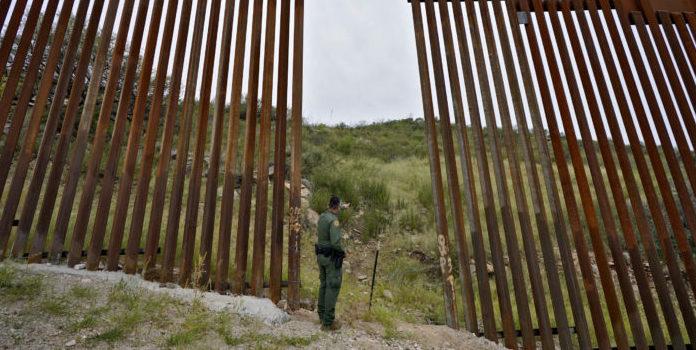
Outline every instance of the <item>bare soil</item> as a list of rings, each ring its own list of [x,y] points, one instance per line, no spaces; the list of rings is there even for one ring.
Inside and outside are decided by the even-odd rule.
[[[136,282],[130,275],[117,280],[114,273],[78,271],[62,267],[39,265],[29,266],[2,262],[0,268],[11,269],[17,283],[0,283],[0,349],[101,348],[245,348],[376,349],[500,349],[497,345],[462,331],[456,331],[443,326],[397,324],[397,333],[386,338],[381,324],[354,320],[337,332],[321,332],[316,313],[301,309],[282,318],[279,322],[269,321],[269,315],[285,314],[265,300],[246,297],[218,296],[211,298],[204,293],[165,286],[154,288],[150,285]],[[36,285],[19,283],[32,280]]]

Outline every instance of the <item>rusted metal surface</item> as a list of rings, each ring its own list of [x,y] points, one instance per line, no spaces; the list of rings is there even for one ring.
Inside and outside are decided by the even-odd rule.
[[[127,64],[115,117],[115,121],[109,142],[109,152],[105,166],[100,177],[101,188],[91,233],[91,238],[88,251],[87,270],[96,270],[99,266],[100,258],[111,207],[113,190],[116,180],[116,173],[119,162],[122,143],[125,133],[131,98],[140,57],[140,47],[145,33],[144,28],[148,10],[148,3],[140,2],[137,11],[134,30],[129,49],[129,56]],[[91,160],[95,162],[101,160],[100,156]]]
[[[35,102],[28,126],[25,132],[21,150],[17,160],[13,161],[15,148],[19,139],[22,126],[17,122],[13,123],[0,156],[1,164],[10,164],[15,163],[13,177],[0,220],[0,256],[4,256],[11,231],[11,227],[22,195],[24,181],[33,156],[35,141],[39,133],[43,116],[53,82],[53,69],[47,69],[43,77],[37,94],[34,98]],[[55,99],[62,101],[66,93],[74,65],[86,15],[87,5],[84,5],[83,16],[76,20],[76,24],[71,32],[70,40],[64,54],[61,71],[54,93]],[[10,167],[1,167],[0,172],[0,194],[5,187]],[[55,67],[60,55],[60,46],[49,59],[49,65]],[[53,116],[53,127],[54,131],[58,110],[55,106]],[[47,122],[45,128],[49,131],[51,125]],[[26,109],[21,112],[26,114]]]
[[[289,43],[290,35],[290,0],[281,0],[281,16],[279,42],[278,73],[275,134],[274,142],[273,203],[284,203],[285,197],[286,157],[288,102]],[[285,210],[285,205],[274,205],[272,210],[271,229],[271,237],[269,295],[270,299],[277,304],[281,298],[281,285],[282,275]]]
[[[439,158],[439,147],[437,139],[437,133],[433,100],[431,92],[430,69],[428,64],[422,12],[420,0],[413,0],[411,4],[413,19],[422,93],[423,99],[424,115],[426,119],[426,136],[430,158],[430,168],[432,183],[438,242],[438,246],[440,257],[440,269],[443,282],[443,288],[445,299],[445,314],[447,325],[454,328],[458,327],[457,314],[455,299],[454,280],[449,252],[448,233],[442,176],[442,171]]]
[[[184,2],[177,0],[170,0],[167,7],[166,19],[157,66],[157,71],[153,91],[151,107],[149,113],[140,167],[134,204],[131,219],[131,224],[127,244],[124,271],[129,274],[133,274],[137,271],[138,259],[138,253],[141,241],[143,224],[145,217],[148,192],[151,176],[159,125],[161,118],[162,106],[167,79],[174,27],[178,4]],[[129,190],[123,197],[130,197]],[[188,29],[182,29],[185,33]]]
[[[5,1],[0,4],[0,24],[2,24],[4,25],[6,17],[9,12],[9,9],[11,5],[11,1]]]
[[[64,103],[61,96],[54,96],[41,140],[34,166],[34,170],[21,213],[17,236],[12,254],[13,258],[19,256],[25,251],[25,244],[31,229],[37,204],[51,156],[51,151],[56,134],[56,129]],[[52,165],[61,166],[67,152],[68,142],[71,135],[75,118],[81,99],[88,67],[91,59],[91,51],[83,50],[80,55],[74,74],[69,98],[63,117],[58,144]],[[93,10],[86,34],[83,40],[83,45],[90,47],[94,44],[98,28],[98,23],[103,7],[103,1],[94,3]]]
[[[593,117],[593,123],[598,131],[599,145],[607,174],[610,187],[614,198],[614,202],[619,218],[641,298],[654,345],[660,348],[665,346],[664,339],[649,283],[645,274],[644,267],[626,205],[626,200],[621,189],[621,184],[606,136],[597,100],[592,92],[592,85],[590,76],[585,62],[576,58],[584,56],[580,45],[573,45],[573,51],[580,68],[580,76],[587,98],[590,111],[589,115]],[[630,280],[630,276],[624,261],[622,250],[614,223],[607,193],[604,186],[603,176],[596,157],[588,119],[583,110],[576,104],[575,109],[579,116],[578,121],[592,176],[609,241],[623,295],[629,318],[636,347],[643,348],[647,346],[643,333],[639,311],[633,299],[633,287]],[[571,42],[580,43],[570,10],[570,4],[564,2],[562,12],[569,28]],[[578,97],[580,86],[576,82],[575,87],[571,89],[574,101],[579,101]],[[561,54],[567,65],[570,57],[566,47]],[[552,21],[556,30],[561,24],[556,18]],[[581,16],[580,22],[586,25],[586,18]],[[571,76],[569,69],[565,69],[566,76]]]
[[[487,260],[479,211],[478,200],[474,179],[473,159],[470,151],[471,145],[463,115],[459,115],[457,121],[457,129],[460,140],[460,154],[462,161],[464,180],[468,189],[464,192],[467,203],[467,214],[471,232],[471,238],[475,261],[480,303],[482,311],[484,334],[489,340],[497,341],[497,333],[489,278],[487,268]],[[460,1],[453,9],[454,18],[461,58],[463,62],[470,62],[466,33],[464,25],[462,8]],[[479,114],[478,99],[476,98],[472,66],[465,63],[462,67],[469,114],[474,116]],[[453,86],[454,101],[459,102],[461,94]],[[450,84],[456,83],[457,79],[453,77]],[[455,68],[448,65],[448,69],[455,71]]]
[[[481,188],[498,296],[491,301],[501,307],[499,316],[485,302],[492,297],[480,272],[478,296],[485,336],[496,341],[495,318],[502,320],[506,347],[518,347],[518,335],[524,347],[598,348],[686,348],[682,329],[694,340],[694,310],[689,301],[695,295],[693,249],[688,240],[696,226],[693,196],[696,168],[691,144],[696,136],[696,121],[691,105],[696,99],[696,80],[692,74],[696,60],[696,46],[692,33],[696,20],[687,3],[655,1],[529,1],[506,2],[507,14],[498,0],[484,2],[439,0],[440,17],[428,16],[430,51],[415,31],[426,119],[433,106],[432,88],[437,92],[444,157],[430,147],[431,166],[448,165],[449,101],[453,104],[461,151],[466,204],[476,209],[476,189]],[[467,210],[477,273],[488,258],[477,225],[478,217]],[[533,296],[539,339],[531,335],[530,314],[518,309],[529,304],[523,292],[530,288]],[[453,55],[450,18],[454,19],[460,57]],[[475,152],[479,178],[472,177],[470,153]],[[462,84],[467,95],[468,116],[461,111]],[[586,307],[592,318],[594,337],[590,337],[585,315]],[[447,62],[449,90],[444,89],[442,62]],[[490,155],[497,185],[494,189],[487,162]],[[505,270],[510,268],[513,292],[508,290]],[[546,274],[541,272],[537,244],[541,248]],[[518,255],[517,240],[521,237],[525,255]],[[546,317],[548,298],[555,318]],[[576,268],[582,273],[582,287],[576,282]],[[502,222],[505,242],[496,237]],[[574,247],[568,242],[566,224],[573,236]],[[425,1],[425,12],[432,11],[432,1]],[[433,65],[432,82],[427,59],[429,55]],[[460,275],[463,290],[471,282]],[[413,0],[414,14],[423,3]],[[467,133],[474,135],[474,143],[468,144]],[[445,45],[445,56],[441,56],[440,42]],[[512,304],[522,313],[512,315]],[[459,188],[448,192],[455,199]],[[557,343],[551,338],[558,329]],[[479,118],[486,117],[485,129]],[[422,20],[414,17],[416,28]],[[454,214],[451,225],[458,226]],[[509,193],[508,178],[514,190]],[[586,300],[579,295],[584,288]],[[548,284],[550,296],[543,290]]]
[[[0,75],[5,75],[6,66],[20,26],[27,4],[27,0],[17,0],[13,9],[12,14],[5,29],[4,36],[1,44],[0,45]],[[9,0],[4,2],[10,2]]]
[[[134,0],[127,0],[122,7],[122,14],[112,56],[111,68],[102,99],[97,123],[93,138],[90,155],[92,159],[101,158],[104,149],[106,135],[110,123],[114,100],[120,77],[124,52],[134,4]],[[86,151],[89,128],[86,124],[85,127],[79,129],[85,134],[81,133],[72,153],[70,165],[70,171],[58,215],[51,251],[51,256],[55,259],[59,258],[63,247],[69,225],[77,188],[81,175],[81,170]],[[86,234],[85,228],[89,223],[89,211],[95,192],[98,161],[90,161],[82,186],[82,190],[70,246],[67,262],[69,266],[73,266],[80,262]],[[88,118],[84,113],[82,120]],[[92,115],[88,120],[92,121]]]
[[[216,266],[215,289],[220,292],[229,288],[229,261],[235,190],[238,146],[238,137],[240,125],[240,116],[244,66],[249,8],[249,0],[240,0],[235,50],[233,66],[231,106],[228,124],[224,174],[224,178],[218,239],[218,246]]]
[[[198,77],[200,62],[200,54],[203,42],[204,26],[207,8],[205,2],[198,2],[193,30],[193,37],[190,49],[190,58],[187,70],[186,86],[184,96],[181,118],[179,123],[177,145],[176,150],[177,154],[168,212],[168,221],[167,219],[164,253],[160,277],[160,281],[167,282],[174,280],[173,271],[177,250],[181,208],[183,200],[183,192],[189,154],[190,135],[195,107],[195,97],[198,84]],[[186,282],[187,276],[182,274],[180,282]]]
[[[16,111],[13,121],[13,125],[21,126],[24,120],[29,99],[33,91],[34,83],[42,63],[44,51],[47,44],[49,33],[52,27],[53,19],[48,20],[44,20],[38,36],[37,41],[31,55],[31,60],[27,68],[24,72],[25,76],[25,83],[21,91],[15,111]],[[61,9],[61,13],[56,26],[52,47],[61,47],[71,14],[74,1],[65,1]],[[14,97],[15,87],[11,88],[7,85],[11,79],[11,76],[6,83],[5,89],[0,105],[0,125],[4,126]],[[17,74],[19,75],[22,71],[20,66]],[[17,67],[13,67],[12,72],[14,72]],[[47,64],[46,69],[51,69]]]
[[[438,105],[445,110],[440,124],[443,136],[443,148],[445,156],[448,185],[453,189],[449,192],[452,203],[452,214],[454,218],[454,233],[457,243],[459,263],[459,275],[463,285],[462,296],[465,312],[465,328],[472,332],[478,332],[476,321],[476,312],[471,274],[469,263],[468,245],[465,238],[464,227],[463,204],[459,187],[458,171],[455,156],[453,137],[446,98],[442,99],[438,98]],[[455,95],[453,103],[455,118],[458,122],[464,120],[461,95],[459,86],[454,45],[447,4],[439,1],[439,8],[442,21],[442,27],[445,46],[445,55],[447,59],[448,76]],[[431,1],[426,3],[426,16],[428,23],[431,46],[440,45],[437,33],[437,27],[434,21],[435,10]],[[436,90],[439,96],[445,92],[444,75],[442,65],[441,60],[435,59],[434,69],[435,67]],[[459,137],[463,137],[460,132]]]
[[[264,274],[265,262],[268,194],[269,158],[272,107],[273,97],[273,83],[275,63],[276,19],[276,0],[268,0],[267,4],[265,30],[266,28],[263,67],[262,94],[260,115],[258,161],[256,189],[256,196],[254,226],[254,243],[252,253],[252,274],[250,280],[250,294],[260,297],[263,296]]]
[[[299,202],[301,135],[303,2],[284,0],[280,3],[280,30],[276,27],[278,1],[253,1],[251,66],[245,66],[250,1],[226,0],[222,17],[222,0],[199,1],[194,12],[191,0],[145,1],[136,1],[72,0],[16,1],[0,47],[0,58],[6,62],[13,53],[0,102],[0,114],[7,131],[0,157],[9,165],[0,169],[0,193],[7,187],[2,206],[0,245],[3,258],[9,248],[15,258],[27,257],[30,263],[57,262],[66,254],[71,267],[86,261],[87,269],[121,270],[134,274],[142,264],[146,278],[208,285],[214,273],[217,291],[228,291],[230,241],[233,236],[232,227],[242,92],[245,74],[249,74],[247,122],[247,134],[255,136],[262,47],[264,50],[260,138],[245,137],[243,169],[246,177],[236,242],[248,241],[249,228],[254,225],[253,291],[256,296],[265,296],[265,288],[270,284],[274,301],[280,301],[283,254],[285,157],[289,93],[293,95],[293,166],[292,177],[296,215]],[[295,241],[289,270],[294,279],[288,295],[299,296],[299,233],[295,228]],[[272,207],[272,267],[265,266],[268,206]],[[276,167],[272,202],[268,203],[272,137],[276,137],[273,158]],[[200,243],[198,251],[200,192],[207,176]],[[273,127],[272,106],[276,92],[281,120]],[[220,158],[225,159],[223,192],[218,194]],[[293,49],[293,86],[288,85],[291,41]],[[0,4],[2,23],[9,14],[10,2]],[[246,261],[248,246],[244,245],[234,253]],[[258,146],[260,153],[257,175],[254,179],[254,157]],[[165,239],[160,239],[162,219],[167,215]],[[227,106],[227,85],[232,78],[231,104]],[[148,225],[144,250],[141,246],[144,225]],[[222,45],[218,52],[218,29],[222,25]],[[215,103],[212,123],[208,123],[213,96]],[[279,58],[275,57],[276,34],[280,41]],[[291,20],[295,18],[295,33],[290,41]],[[190,153],[189,144],[195,126],[195,143]],[[274,83],[276,63],[279,67],[277,91]],[[74,23],[70,23],[73,6],[78,5]],[[245,279],[234,285],[245,293]],[[174,29],[178,19],[179,25],[174,52]],[[186,89],[182,92],[183,70],[186,69]],[[68,43],[64,43],[69,25],[73,25]],[[134,182],[136,186],[135,203],[130,203]],[[250,218],[252,202],[256,205],[256,217]],[[209,151],[207,137],[212,127],[212,144]],[[81,201],[75,212],[73,206],[78,193]],[[183,240],[179,238],[179,223],[183,221]],[[262,278],[273,269],[268,285]],[[176,165],[170,175],[169,164],[174,157]],[[226,154],[221,153],[225,136],[227,140]],[[217,228],[217,252],[212,251]],[[31,181],[26,188],[25,181],[31,171]],[[93,211],[95,193],[100,197]],[[235,47],[233,66],[228,65]],[[51,241],[49,252],[44,251],[47,241]],[[35,81],[42,74],[35,94]],[[180,214],[186,200],[186,215]],[[176,138],[176,155],[171,153]],[[205,176],[203,172],[206,163],[210,165]],[[21,205],[19,220],[14,217]],[[57,200],[61,203],[54,217]],[[51,45],[45,61],[46,46]],[[192,29],[193,41],[187,40]],[[110,41],[117,27],[115,41]]]
[[[54,215],[52,215],[57,196],[65,160],[67,156],[67,149],[64,155],[51,164],[51,170],[46,187],[46,191],[43,198],[36,228],[36,232],[29,257],[30,262],[38,261],[40,255],[44,251],[45,241],[47,240],[48,228]],[[112,30],[117,7],[110,3],[102,33],[108,33],[109,38]],[[103,62],[105,61],[108,47],[101,45],[93,68],[93,72],[100,74],[103,69]],[[66,13],[61,12],[61,18],[59,18],[59,26],[66,25],[71,13],[71,9]],[[83,110],[89,109],[90,96],[90,91],[95,90],[92,82],[88,91]],[[96,100],[96,94],[93,99]]]
[[[527,180],[531,187],[532,208],[536,222],[543,256],[545,261],[554,261],[555,257],[544,206],[540,183],[536,169],[536,160],[527,135],[528,129],[526,117],[524,111],[518,76],[513,69],[506,68],[507,76],[509,80],[515,115],[527,172]],[[572,343],[558,271],[556,264],[546,264],[547,277],[560,344],[564,348],[572,348]],[[511,22],[512,41],[506,34],[500,34],[504,61],[507,67],[513,67],[515,63],[510,46],[511,41],[517,45],[521,42],[517,23]],[[523,185],[520,181],[522,177],[517,160],[513,158],[511,167],[516,173],[517,183],[513,185],[518,193],[516,197],[518,208],[523,208],[527,205],[524,200],[526,196]],[[535,250],[533,245],[534,239],[531,235],[531,222],[527,221],[523,229],[525,248],[527,255],[527,263],[533,262],[537,259],[532,255]],[[515,153],[515,137],[511,121],[506,118],[502,118],[508,152]],[[495,13],[498,33],[506,33],[503,11],[498,0],[493,2],[493,9]],[[582,347],[587,345],[586,332],[586,325],[583,329],[576,327],[578,335],[578,344]],[[529,73],[526,58],[517,56],[525,76]],[[508,18],[514,18],[515,13],[512,9],[512,5],[508,2]],[[536,101],[530,93],[529,105],[535,105]],[[538,106],[533,106],[534,112],[538,114]],[[521,217],[519,221],[529,220]],[[524,79],[525,83],[532,82]]]
[[[34,2],[24,25],[23,33],[14,56],[14,62],[8,75],[5,81],[4,89],[0,101],[0,126],[5,126],[8,116],[9,110],[22,74],[28,75],[30,71],[34,71],[38,70],[43,57],[43,53],[51,31],[55,14],[58,6],[58,0],[48,1],[39,29],[36,34],[37,39],[33,46],[31,54],[31,61],[26,68],[24,63],[30,48],[34,34],[34,29],[37,23],[42,2],[38,1]],[[73,1],[66,1],[60,13],[71,12]],[[34,82],[34,79],[24,81]]]
[[[611,214],[611,210],[604,180],[604,176],[601,171],[587,121],[587,116],[582,105],[578,80],[569,84],[570,97],[578,123],[588,165],[590,169],[591,178],[599,206],[598,218],[601,218],[608,240],[613,259],[621,293],[628,316],[628,320],[636,347],[641,348],[647,348],[641,317],[637,308],[634,292],[622,253],[622,249],[618,240],[615,222]],[[574,79],[569,69],[571,62],[569,51],[564,41],[560,41],[560,63],[567,80]],[[607,275],[611,274],[608,264],[605,269],[599,257],[606,255],[600,238],[592,237],[593,248],[600,270],[605,270]],[[556,6],[552,5],[550,9],[552,28],[557,34],[561,27]],[[569,134],[576,135],[573,123],[566,115],[562,114],[565,132]],[[654,310],[653,300],[650,294],[646,300],[646,311]],[[593,96],[589,96],[590,113],[599,113],[593,100]],[[577,179],[579,172],[586,172],[581,162],[580,166],[574,165]],[[568,140],[570,147],[574,148],[575,138],[571,136]],[[588,79],[581,73],[584,83],[590,83]],[[585,188],[580,187],[580,192],[585,192]],[[616,320],[612,319],[612,323],[616,324]],[[612,162],[609,157],[606,162]],[[571,30],[575,29],[569,24]],[[621,340],[617,339],[617,343]]]
[[[171,79],[164,126],[160,147],[159,158],[155,172],[155,182],[151,202],[150,217],[144,257],[144,271],[154,270],[157,262],[157,249],[159,245],[165,198],[169,177],[169,166],[177,115],[179,110],[179,100],[182,81],[183,68],[187,47],[187,40],[192,12],[192,0],[183,0],[176,48],[175,53],[174,67],[178,67],[181,69],[174,69]],[[141,198],[147,198],[147,194],[143,191]]]
[[[294,7],[293,59],[292,70],[292,102],[291,133],[292,137],[291,150],[290,199],[288,257],[288,286],[287,295],[289,308],[297,309],[299,305],[300,277],[300,242],[302,230],[300,222],[301,192],[301,157],[302,147],[301,143],[302,123],[303,86],[304,28],[304,0],[295,0]]]
[[[131,188],[137,159],[142,126],[144,120],[146,103],[149,98],[149,87],[153,66],[156,45],[160,38],[158,34],[160,23],[162,18],[163,0],[156,0],[154,3],[142,65],[140,69],[140,76],[137,84],[138,90],[133,109],[130,128],[122,173],[118,182],[119,187],[115,211],[113,215],[106,266],[107,270],[114,271],[118,270],[119,264],[119,253],[123,238],[130,199]],[[173,16],[168,16],[168,32],[161,38],[162,42],[170,42],[173,30]],[[177,4],[174,0],[170,3]]]
[[[182,258],[180,273],[180,284],[185,285],[189,283],[193,266],[193,259],[195,243],[195,238],[199,208],[200,191],[203,161],[206,143],[210,104],[212,78],[217,40],[217,32],[220,9],[220,0],[213,0],[211,6],[205,56],[204,60],[199,113],[197,124],[196,141],[189,183],[188,199],[184,227]]]
[[[233,35],[233,25],[236,0],[226,0],[222,42],[218,59],[219,72],[217,77],[212,136],[212,142],[210,154],[210,165],[208,171],[206,190],[204,201],[203,219],[201,230],[200,250],[199,254],[202,260],[200,285],[206,285],[214,283],[210,276],[216,215],[218,189],[222,143],[225,115],[228,79],[230,72],[230,63]],[[241,67],[232,74],[240,74]]]
[[[242,180],[240,192],[240,199],[237,229],[234,278],[232,289],[237,295],[245,292],[247,280],[248,246],[250,226],[251,204],[255,148],[256,150],[256,137],[258,102],[257,104],[260,70],[262,33],[263,3],[259,1],[254,1],[250,49],[250,74],[248,80],[246,103],[244,146],[242,161]]]

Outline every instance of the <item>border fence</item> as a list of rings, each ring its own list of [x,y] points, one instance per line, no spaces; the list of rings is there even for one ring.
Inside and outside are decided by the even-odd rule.
[[[512,348],[634,348],[683,349],[696,339],[694,250],[696,166],[694,157],[696,89],[696,16],[693,2],[650,0],[508,0],[411,0],[428,142],[447,322],[450,327],[462,327]],[[463,313],[458,313],[456,298],[460,291]],[[454,238],[456,254],[450,254],[450,233]],[[455,267],[458,273],[459,287],[455,286]]]
[[[0,65],[3,83],[0,100],[0,165],[0,193],[2,200],[0,223],[0,250],[2,257],[27,258],[30,263],[67,260],[69,267],[84,263],[87,269],[123,270],[130,274],[142,271],[146,278],[186,285],[208,285],[219,291],[262,295],[267,286],[271,300],[278,302],[285,284],[289,306],[296,307],[299,302],[300,171],[304,0],[197,0],[105,0],[18,0],[0,2],[0,23],[6,23],[0,45]],[[288,261],[287,282],[283,281],[283,256]],[[284,252],[284,229],[288,222],[288,250]],[[270,249],[265,241],[270,226]],[[231,244],[236,255],[230,263]]]

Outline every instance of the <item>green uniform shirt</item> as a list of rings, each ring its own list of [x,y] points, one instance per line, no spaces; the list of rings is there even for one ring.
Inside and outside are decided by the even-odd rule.
[[[327,210],[320,217],[317,224],[318,230],[318,244],[325,247],[329,246],[338,251],[344,251],[341,241],[341,230],[339,221],[336,215]]]

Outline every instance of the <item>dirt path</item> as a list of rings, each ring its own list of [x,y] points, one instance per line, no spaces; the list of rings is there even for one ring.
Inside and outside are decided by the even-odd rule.
[[[464,332],[455,331],[446,327],[404,324],[397,325],[397,335],[386,339],[381,325],[357,320],[337,332],[327,333],[320,331],[316,314],[305,309],[288,315],[267,300],[248,297],[224,296],[146,282],[137,277],[116,273],[80,271],[55,266],[2,263],[0,267],[0,348],[8,349],[83,348],[220,348],[401,349],[499,349],[496,345]]]

